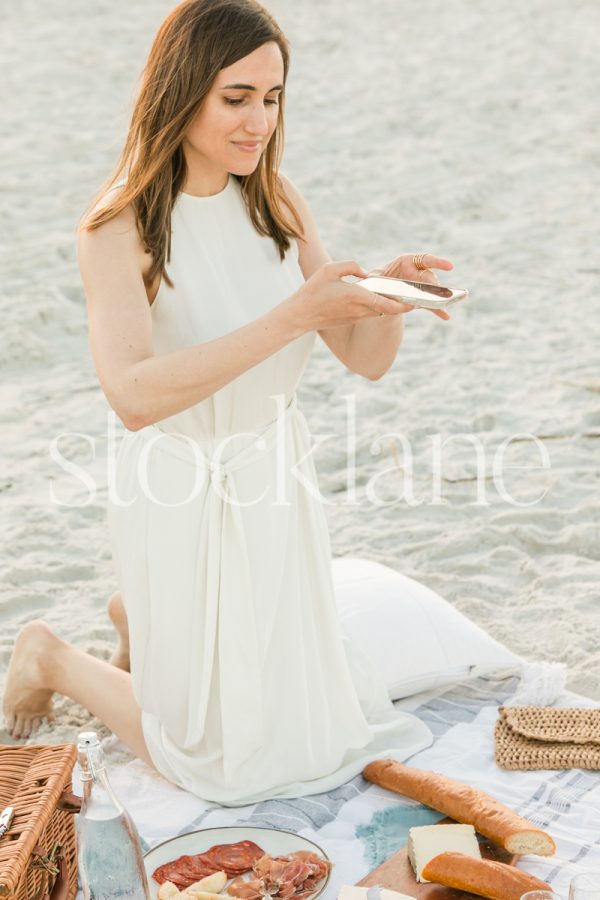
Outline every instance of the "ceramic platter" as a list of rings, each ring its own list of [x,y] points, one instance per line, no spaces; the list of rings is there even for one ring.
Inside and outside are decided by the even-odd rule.
[[[236,843],[245,840],[253,841],[271,856],[284,856],[291,852],[299,850],[308,850],[328,860],[327,854],[315,843],[292,832],[260,827],[243,826],[239,827],[224,827],[199,830],[175,837],[157,845],[145,854],[144,861],[152,900],[156,900],[159,884],[152,878],[152,874],[158,867],[183,855],[193,855],[205,852],[216,844]],[[330,877],[329,873],[309,900],[315,900],[324,892]]]

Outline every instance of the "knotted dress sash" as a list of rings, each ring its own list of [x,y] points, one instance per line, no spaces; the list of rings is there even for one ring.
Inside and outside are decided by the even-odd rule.
[[[265,740],[262,704],[265,688],[261,683],[261,669],[256,617],[249,557],[242,510],[236,483],[236,473],[261,459],[274,448],[280,429],[285,436],[286,418],[298,413],[295,393],[285,409],[261,431],[251,433],[255,440],[225,460],[210,458],[203,446],[216,440],[199,441],[183,434],[164,432],[156,425],[148,426],[137,433],[144,442],[140,456],[151,453],[153,446],[201,469],[203,477],[211,473],[206,493],[209,544],[206,555],[208,569],[199,582],[205,586],[205,596],[197,599],[205,606],[203,639],[198,648],[198,657],[201,661],[201,677],[189,685],[188,718],[182,750],[191,750],[203,739],[212,684],[216,672],[215,653],[218,657],[224,776],[229,782],[241,765],[263,746]],[[224,684],[236,685],[235,691],[221,690]]]

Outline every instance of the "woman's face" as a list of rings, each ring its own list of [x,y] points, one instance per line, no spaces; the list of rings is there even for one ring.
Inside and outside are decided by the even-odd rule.
[[[277,125],[279,95],[283,89],[284,72],[282,54],[276,42],[268,42],[230,66],[221,69],[185,136],[183,146],[188,168],[185,190],[196,187],[201,194],[203,188],[219,190],[223,185],[225,174],[247,175],[253,172]]]

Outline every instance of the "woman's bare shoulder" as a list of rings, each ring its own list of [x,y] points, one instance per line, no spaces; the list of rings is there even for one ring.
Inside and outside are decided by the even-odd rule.
[[[305,278],[309,278],[319,267],[331,260],[322,242],[316,221],[307,202],[300,191],[287,175],[279,172],[279,181],[283,195],[284,203],[290,204],[292,215],[294,209],[300,219],[303,234],[303,238],[298,243],[298,260]]]
[[[79,258],[85,264],[86,259],[92,256],[104,259],[105,256],[134,256],[137,262],[143,260],[144,256],[142,243],[133,206],[129,204],[102,223],[92,228],[86,225],[99,213],[106,209],[119,198],[119,194],[123,191],[123,184],[118,184],[101,194],[83,218],[78,229],[77,242]]]
[[[121,234],[132,229],[137,232],[135,211],[130,203],[106,221],[91,230],[87,225],[93,218],[118,200],[124,189],[124,183],[119,183],[102,192],[86,213],[80,224],[80,234],[108,233],[115,231]]]
[[[306,202],[299,189],[285,173],[280,171],[278,174],[278,182],[285,202],[293,204],[295,206],[306,206]]]
[[[285,204],[291,212],[295,211],[299,216],[305,236],[314,235],[317,230],[316,223],[310,208],[302,193],[289,177],[284,172],[278,172],[278,179],[282,194],[282,198]]]
[[[145,252],[138,228],[135,212],[131,203],[93,229],[85,226],[92,216],[109,206],[118,197],[117,190],[122,190],[122,186],[104,193],[94,204],[80,224],[77,237],[77,254],[80,270],[85,284],[101,286],[107,282],[107,273],[119,274],[121,284],[130,283],[130,287],[143,283],[151,267],[151,256]]]

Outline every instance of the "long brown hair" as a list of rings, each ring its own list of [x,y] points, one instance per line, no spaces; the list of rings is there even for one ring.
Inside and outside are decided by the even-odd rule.
[[[152,264],[145,281],[150,285],[159,273],[171,284],[165,268],[170,258],[172,207],[186,177],[186,164],[182,146],[184,135],[221,69],[233,64],[267,42],[275,40],[281,51],[284,67],[284,85],[289,69],[289,52],[287,40],[271,14],[256,0],[184,0],[168,16],[158,31],[148,58],[126,141],[115,172],[102,189],[83,220],[81,228],[92,231],[131,205],[135,213],[139,233],[145,251],[152,254]],[[284,197],[278,177],[284,134],[284,97],[281,91],[276,128],[254,172],[239,179],[250,217],[257,232],[275,240],[281,260],[290,246],[290,237],[303,238],[301,221],[292,203]],[[106,193],[122,178],[126,179],[121,190],[106,199]],[[281,207],[285,202],[295,221],[291,222]],[[94,210],[100,198],[108,201]]]

